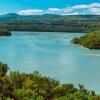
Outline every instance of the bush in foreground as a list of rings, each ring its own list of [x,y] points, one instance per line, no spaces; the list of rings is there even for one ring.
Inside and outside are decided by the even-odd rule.
[[[93,91],[87,90],[83,85],[79,85],[79,88],[77,88],[72,84],[60,84],[60,82],[56,80],[42,75],[36,71],[32,73],[29,74],[25,73],[20,73],[19,71],[11,72],[10,72],[8,76],[7,73],[8,68],[7,64],[0,63],[0,100],[100,100],[100,96],[95,94],[95,92]]]

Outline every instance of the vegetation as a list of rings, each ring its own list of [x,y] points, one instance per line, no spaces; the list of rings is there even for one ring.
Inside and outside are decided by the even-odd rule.
[[[9,74],[7,74],[8,68],[7,64],[0,63],[0,100],[100,100],[100,96],[95,94],[95,92],[94,91],[90,91],[86,89],[85,88],[83,85],[79,85],[79,88],[77,88],[72,84],[60,84],[60,82],[54,79],[44,76],[43,76],[36,71],[32,73],[29,74],[25,73],[21,73],[18,71],[13,72],[9,72]]]
[[[52,32],[84,32],[88,29],[90,30],[94,30],[95,28],[99,28],[100,26],[100,15],[62,15],[64,16],[58,15],[52,15],[48,14],[42,15],[35,15],[23,16],[11,13],[9,14],[8,14],[0,16],[0,28],[9,29],[7,30],[14,31],[33,31],[44,32],[42,31],[47,32],[47,31]]]
[[[11,32],[7,30],[1,29],[0,30],[0,36],[10,36],[11,34]]]
[[[77,37],[72,40],[72,43],[81,45],[87,48],[92,49],[100,49],[100,31],[94,31],[96,32],[92,32],[85,34],[85,35],[78,38]]]

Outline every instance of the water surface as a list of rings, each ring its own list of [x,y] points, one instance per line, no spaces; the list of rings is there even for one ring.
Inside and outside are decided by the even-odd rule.
[[[10,68],[10,70],[17,70],[25,72],[39,71],[41,74],[49,76],[55,78],[59,80],[63,83],[64,82],[73,83],[76,85],[80,84],[84,84],[88,89],[92,89],[100,93],[100,68],[100,50],[91,50],[75,45],[71,44],[70,41],[74,37],[83,35],[83,33],[60,33],[54,32],[56,33],[46,32],[13,32],[12,36],[10,37],[0,37],[0,61],[4,61],[3,62],[8,64]]]

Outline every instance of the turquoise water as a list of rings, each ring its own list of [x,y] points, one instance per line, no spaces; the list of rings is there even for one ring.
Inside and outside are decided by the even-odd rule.
[[[91,50],[75,45],[71,44],[70,41],[74,37],[83,35],[83,33],[60,33],[54,32],[56,33],[45,32],[47,33],[41,32],[13,32],[12,36],[10,37],[0,37],[0,60],[9,65],[10,70],[16,70],[28,72],[37,71],[39,71],[41,74],[46,75],[59,80],[63,83],[64,82],[73,83],[77,86],[80,82],[80,84],[84,84],[86,87],[86,88],[95,90],[98,93],[100,93],[100,68],[100,50]]]

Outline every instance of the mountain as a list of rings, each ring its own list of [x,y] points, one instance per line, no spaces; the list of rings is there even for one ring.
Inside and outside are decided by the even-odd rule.
[[[3,17],[14,17],[21,16],[15,13],[7,13],[9,14],[1,15]]]
[[[86,32],[84,31],[91,28],[92,29],[99,28],[100,26],[100,15],[60,15],[52,14],[36,15],[26,15],[28,16],[23,15],[19,15],[15,13],[7,13],[9,14],[1,15],[0,18],[0,28],[5,28],[11,31],[50,31],[67,32]]]
[[[73,20],[100,20],[100,15],[61,15],[51,14],[37,15],[26,15],[28,16],[24,15],[19,15],[15,13],[7,13],[9,14],[1,15],[0,18],[1,22],[2,20],[6,21],[5,20],[7,21],[12,20],[49,20],[50,19],[51,20],[56,19],[60,19]]]
[[[15,13],[7,13],[9,14],[1,15],[0,17],[0,21],[3,22],[3,21],[6,22],[4,21],[9,21],[9,20],[18,18],[20,15],[18,15]]]
[[[61,15],[52,15],[48,14],[42,15],[26,15],[28,16],[23,15],[19,15],[15,13],[7,13],[9,14],[1,15],[0,17],[0,21],[4,22],[3,21],[5,22],[6,21],[19,20],[17,21],[22,20],[26,20],[31,21],[34,20],[32,21],[36,20],[40,20],[48,18],[47,19],[57,18]]]

